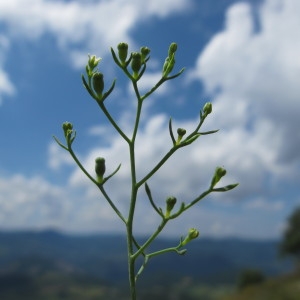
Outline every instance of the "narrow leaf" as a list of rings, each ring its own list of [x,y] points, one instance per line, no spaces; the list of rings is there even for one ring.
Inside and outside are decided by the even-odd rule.
[[[160,211],[154,202],[151,194],[151,193],[150,189],[147,183],[145,183],[145,190],[150,202],[152,206],[155,210],[160,216],[164,216],[163,215],[161,208]]]
[[[174,135],[173,136],[172,123],[172,118],[170,118],[169,123],[169,131],[173,144],[174,147],[176,145],[176,141]]]
[[[237,184],[231,184],[220,188],[212,189],[213,192],[225,192],[233,189],[239,185],[239,183],[235,183]]]

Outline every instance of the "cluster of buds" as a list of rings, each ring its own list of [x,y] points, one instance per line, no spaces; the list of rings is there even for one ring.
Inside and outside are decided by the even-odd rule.
[[[149,57],[150,49],[147,47],[141,47],[139,52],[131,52],[131,53],[128,59],[128,44],[123,42],[119,43],[117,47],[118,51],[118,58],[117,56],[113,49],[111,48],[112,55],[117,65],[127,72],[127,68],[130,62],[133,73],[132,74],[132,78],[136,80],[136,81],[140,79],[146,67],[146,62],[148,61]]]
[[[99,63],[101,59],[102,58],[98,58],[94,55],[88,55],[89,57],[88,62],[86,66],[86,73],[88,78],[87,82],[84,76],[82,74],[82,80],[85,87],[91,96],[98,102],[103,102],[106,98],[112,91],[114,89],[115,81],[115,79],[113,82],[110,88],[107,92],[103,93],[104,89],[104,75],[96,70],[95,70]]]
[[[132,58],[131,62],[131,66],[133,73],[133,78],[137,80],[140,78],[143,73],[145,69],[145,65],[149,58],[150,49],[149,48],[144,46],[140,48],[140,52],[135,52],[131,53],[131,58]],[[144,64],[144,69],[141,70],[141,68]]]

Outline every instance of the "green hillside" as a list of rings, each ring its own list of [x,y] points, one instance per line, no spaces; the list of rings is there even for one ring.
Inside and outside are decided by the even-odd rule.
[[[270,279],[259,285],[251,286],[246,288],[240,292],[231,294],[221,299],[224,300],[286,300],[300,300],[300,272],[295,273]]]

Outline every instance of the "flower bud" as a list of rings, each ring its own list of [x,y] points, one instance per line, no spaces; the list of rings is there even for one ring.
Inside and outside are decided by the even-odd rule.
[[[103,180],[103,176],[105,172],[106,168],[105,163],[105,159],[101,157],[99,157],[95,159],[95,174],[96,172],[98,182],[101,183]]]
[[[173,42],[173,43],[170,44],[168,54],[169,57],[173,57],[172,56],[177,50],[177,44]]]
[[[212,112],[212,104],[209,102],[205,103],[205,104],[203,108],[203,112],[205,116],[206,116]]]
[[[98,58],[94,55],[88,55],[89,59],[88,60],[87,70],[89,74],[87,75],[90,76],[91,76],[93,71],[97,66],[101,60],[101,58]]]
[[[175,64],[175,55],[173,52],[172,56],[166,58],[163,68],[163,75],[162,75],[164,78],[168,76],[168,74],[172,71]]]
[[[102,98],[102,94],[104,89],[104,77],[102,73],[97,72],[95,73],[94,74],[92,78],[93,80],[93,88],[97,95],[100,100]]]
[[[181,243],[181,246],[184,246],[192,240],[197,238],[199,235],[199,231],[197,229],[193,228],[192,228],[190,229],[189,230],[188,235],[186,237]]]
[[[73,130],[73,124],[69,122],[64,122],[62,126],[64,132],[65,138],[71,137],[69,136],[72,134]]]
[[[125,64],[128,53],[128,44],[123,42],[121,43],[119,43],[117,47],[118,48],[118,52],[119,58],[122,64]]]
[[[165,217],[167,218],[169,217],[171,212],[175,205],[177,201],[178,200],[174,197],[168,197],[166,200],[166,210]]]
[[[177,130],[178,136],[182,137],[186,134],[186,130],[183,128],[178,128]]]
[[[131,67],[134,73],[133,75],[135,79],[136,78],[138,77],[138,73],[142,65],[141,53],[137,52],[133,52],[132,55]]]
[[[215,170],[215,172],[211,182],[211,190],[220,180],[220,179],[226,175],[226,171],[225,169],[221,167],[217,167]]]
[[[141,47],[140,51],[141,53],[141,58],[143,64],[145,61],[145,60],[149,54],[151,50],[147,47]]]
[[[178,128],[177,130],[178,136],[176,144],[178,145],[180,142],[182,138],[186,133],[186,130],[183,128]]]

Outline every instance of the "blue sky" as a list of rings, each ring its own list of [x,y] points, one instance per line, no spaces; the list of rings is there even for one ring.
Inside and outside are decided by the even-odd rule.
[[[206,188],[216,166],[221,165],[228,170],[222,184],[240,182],[239,188],[225,194],[211,195],[168,227],[164,235],[181,236],[191,227],[197,227],[203,236],[224,237],[230,236],[250,238],[279,238],[286,225],[286,218],[299,203],[300,151],[299,117],[300,75],[300,2],[296,0],[237,1],[233,0],[167,0],[163,1],[113,0],[109,1],[12,0],[0,2],[0,171],[0,230],[53,228],[70,232],[88,233],[92,232],[123,231],[122,225],[93,185],[79,171],[66,152],[55,144],[52,135],[62,138],[61,124],[65,121],[72,122],[77,132],[74,149],[88,170],[93,173],[94,159],[100,155],[106,158],[107,172],[112,171],[122,162],[122,167],[118,174],[107,183],[107,191],[126,215],[129,192],[129,171],[127,146],[110,126],[82,86],[80,76],[84,71],[88,53],[102,57],[99,70],[104,73],[106,87],[116,78],[118,84],[106,104],[125,131],[130,132],[135,105],[134,95],[128,82],[114,64],[110,54],[110,47],[116,47],[119,42],[128,42],[131,52],[145,45],[151,49],[151,56],[146,73],[140,83],[140,88],[146,91],[160,79],[162,65],[170,42],[178,42],[176,69],[187,68],[181,77],[169,82],[145,102],[137,144],[137,176],[142,176],[169,150],[168,119],[172,116],[174,128],[183,127],[191,131],[197,122],[200,109],[206,101],[213,101],[213,111],[205,125],[205,129],[221,129],[217,134],[203,137],[191,146],[180,151],[149,181],[155,200],[163,207],[166,196],[173,195],[181,202],[189,202]],[[141,190],[136,213],[135,233],[148,234],[158,221]]]

